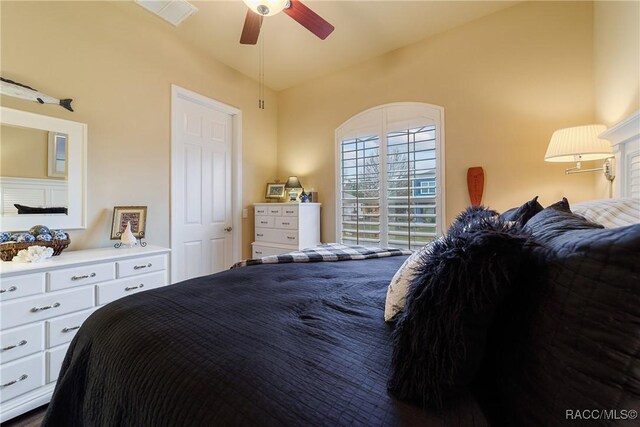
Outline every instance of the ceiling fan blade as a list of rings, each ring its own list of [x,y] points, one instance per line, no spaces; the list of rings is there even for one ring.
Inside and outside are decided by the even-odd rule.
[[[332,32],[336,28],[298,0],[290,0],[290,7],[284,9],[284,12],[318,37],[323,40],[327,38]]]
[[[249,9],[247,9],[247,13],[244,24],[240,40],[240,44],[256,45],[260,31],[261,26],[263,17],[255,13]]]

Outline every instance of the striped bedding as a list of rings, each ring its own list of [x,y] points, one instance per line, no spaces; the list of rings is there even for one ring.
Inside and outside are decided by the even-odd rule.
[[[571,206],[571,210],[591,221],[602,225],[606,228],[613,228],[631,225],[640,223],[640,200],[632,198],[618,198],[614,199],[610,199],[594,200],[575,204]]]
[[[282,254],[247,260],[243,260],[233,265],[231,268],[235,268],[255,265],[285,263],[326,262],[354,260],[358,260],[406,255],[411,255],[412,251],[403,249],[389,248],[370,247],[355,245],[348,245],[333,243],[329,243],[306,249]]]

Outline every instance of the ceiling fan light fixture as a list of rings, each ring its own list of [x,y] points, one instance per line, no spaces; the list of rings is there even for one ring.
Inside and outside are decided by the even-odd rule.
[[[244,3],[254,12],[259,15],[264,16],[272,16],[282,11],[286,8],[290,6],[290,0],[243,0]]]

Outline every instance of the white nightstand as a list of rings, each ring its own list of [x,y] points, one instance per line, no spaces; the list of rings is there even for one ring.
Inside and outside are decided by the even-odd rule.
[[[252,257],[257,258],[299,250],[320,244],[320,203],[255,203],[255,240],[252,246]]]

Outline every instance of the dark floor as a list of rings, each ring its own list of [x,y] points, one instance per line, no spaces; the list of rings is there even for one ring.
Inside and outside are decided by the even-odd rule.
[[[32,410],[26,413],[0,424],[0,427],[39,427],[41,424],[45,414],[47,408],[47,404],[38,408]]]

